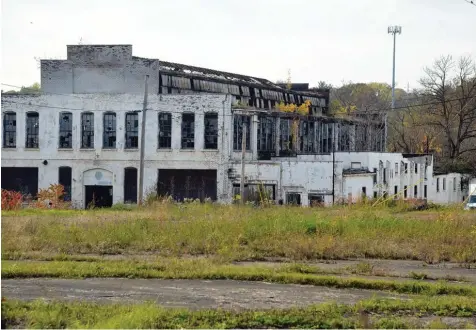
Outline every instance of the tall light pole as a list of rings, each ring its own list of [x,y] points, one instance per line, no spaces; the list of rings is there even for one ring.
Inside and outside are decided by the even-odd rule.
[[[388,32],[389,34],[393,34],[393,65],[392,84],[392,111],[395,107],[395,62],[396,42],[396,36],[397,34],[401,34],[401,26],[389,26],[388,28]]]
[[[396,41],[396,36],[397,34],[401,34],[401,26],[395,26],[397,25],[393,26],[389,26],[388,29],[388,34],[393,34],[393,58],[392,79],[392,100],[391,107],[393,111],[395,108],[395,63]],[[385,151],[387,151],[387,139],[388,113],[386,113],[385,116],[384,131],[384,143]]]

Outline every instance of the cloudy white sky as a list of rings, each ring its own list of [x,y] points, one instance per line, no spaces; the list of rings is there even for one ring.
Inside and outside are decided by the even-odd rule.
[[[402,34],[397,37],[397,87],[415,87],[424,67],[443,54],[476,56],[476,7],[463,0],[135,0],[2,0],[1,26],[2,58],[1,82],[14,85],[27,85],[40,80],[40,74],[35,57],[60,59],[66,57],[66,45],[81,42],[91,44],[133,44],[133,55],[159,59],[261,77],[272,80],[285,79],[290,68],[293,82],[309,82],[312,86],[323,80],[338,86],[342,81],[367,82],[391,82],[392,60],[392,37],[387,34],[387,25],[402,25]]]

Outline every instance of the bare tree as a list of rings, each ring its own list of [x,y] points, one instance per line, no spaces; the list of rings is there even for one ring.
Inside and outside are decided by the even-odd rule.
[[[455,160],[463,158],[476,150],[476,64],[474,60],[469,57],[462,57],[458,61],[454,61],[451,56],[444,56],[439,59],[430,67],[424,68],[425,76],[419,81],[423,87],[422,94],[425,100],[425,103],[429,103],[425,110],[428,115],[428,120],[426,124],[440,130],[444,137],[445,143],[443,149],[443,155],[451,160]]]

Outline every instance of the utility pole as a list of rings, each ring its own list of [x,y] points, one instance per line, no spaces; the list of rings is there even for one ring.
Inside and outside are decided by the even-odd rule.
[[[145,85],[144,96],[142,116],[141,130],[140,151],[140,158],[139,181],[139,205],[142,205],[143,201],[143,194],[144,172],[144,161],[145,143],[145,139],[146,117],[147,104],[148,96],[148,81],[149,75],[145,75]]]
[[[393,58],[392,79],[392,105],[391,103],[392,112],[395,108],[395,65],[396,43],[396,36],[397,34],[401,34],[401,26],[395,26],[389,26],[388,29],[388,34],[393,34]],[[388,115],[386,113],[385,116],[385,148],[387,147],[387,128],[388,122],[387,124],[388,118],[387,120]]]
[[[241,204],[244,204],[245,194],[244,188],[245,174],[245,164],[246,144],[246,140],[247,132],[246,125],[242,125],[242,145],[241,166],[241,172],[240,193],[240,200]]]

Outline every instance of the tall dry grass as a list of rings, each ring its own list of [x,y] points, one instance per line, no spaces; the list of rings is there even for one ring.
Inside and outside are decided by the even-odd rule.
[[[263,208],[213,205],[209,204],[185,204],[179,205],[158,203],[145,208],[129,210],[67,211],[33,211],[14,213],[4,212],[2,218],[2,256],[32,252],[49,253],[95,253],[99,254],[148,253],[167,256],[196,255],[216,255],[231,259],[261,259],[267,257],[283,257],[296,260],[317,259],[331,259],[359,257],[397,259],[417,259],[431,263],[444,261],[463,262],[476,262],[476,214],[455,208],[448,208],[432,211],[396,213],[394,209],[363,206],[322,209],[289,207],[271,207]]]

